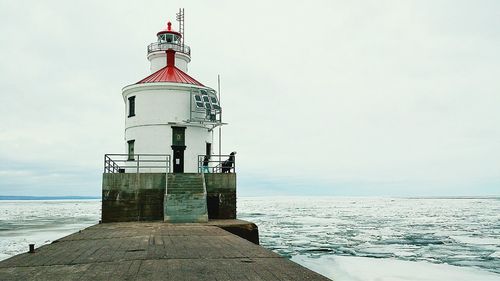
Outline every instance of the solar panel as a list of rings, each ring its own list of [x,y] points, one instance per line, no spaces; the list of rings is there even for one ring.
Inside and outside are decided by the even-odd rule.
[[[198,111],[203,110],[207,116],[204,118],[214,121],[216,120],[217,113],[221,110],[217,96],[215,91],[209,91],[202,89],[193,91],[193,96],[194,102]]]

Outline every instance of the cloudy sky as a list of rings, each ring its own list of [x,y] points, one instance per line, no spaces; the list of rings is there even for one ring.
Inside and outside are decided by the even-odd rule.
[[[148,1],[0,1],[0,74],[2,119],[0,123],[0,195],[100,195],[103,153],[123,153],[124,109],[120,88],[146,77],[150,71],[145,49],[168,19],[174,21],[179,6],[186,10],[186,43],[193,48],[189,74],[206,85],[217,88],[217,74],[221,75],[222,103],[229,126],[223,128],[223,152],[237,151],[239,195],[314,195],[377,196],[500,195],[500,1],[423,0],[409,1]]]

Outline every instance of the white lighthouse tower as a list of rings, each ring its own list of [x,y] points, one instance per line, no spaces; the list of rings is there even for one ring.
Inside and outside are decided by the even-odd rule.
[[[191,60],[191,52],[189,47],[185,45],[181,33],[173,30],[170,21],[165,29],[157,33],[157,41],[149,45],[147,49],[147,57],[151,64],[150,67],[152,74],[136,83],[123,88],[122,94],[126,107],[124,141],[130,160],[134,160],[134,154],[165,154],[172,155],[172,169],[173,173],[199,172],[199,155],[212,155],[213,132],[214,128],[221,125],[221,108],[215,90],[206,86],[187,74],[188,64]]]
[[[165,29],[157,33],[157,41],[147,47],[147,57],[150,62],[151,74],[143,79],[122,89],[122,94],[125,105],[125,121],[124,144],[127,154],[105,154],[102,187],[102,222],[163,220],[170,223],[183,222],[206,222],[210,219],[236,219],[236,176],[235,151],[228,155],[220,155],[220,130],[219,135],[219,152],[217,156],[212,151],[214,136],[214,129],[221,126],[221,107],[215,90],[206,86],[187,74],[188,65],[191,60],[191,49],[183,43],[183,26],[184,12],[181,8],[176,18],[179,22],[179,31],[174,31],[169,21]]]

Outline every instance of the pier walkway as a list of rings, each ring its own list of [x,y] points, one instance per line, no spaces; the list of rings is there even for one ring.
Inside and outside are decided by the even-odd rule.
[[[0,262],[0,280],[90,280],[94,281],[103,280],[109,281],[114,280],[330,280],[259,246],[218,227],[217,223],[201,224],[171,224],[160,222],[128,222],[126,223],[109,223],[95,225],[36,249],[35,253],[24,253]],[[237,225],[243,221],[231,220]],[[225,225],[229,225],[229,220],[225,220]]]

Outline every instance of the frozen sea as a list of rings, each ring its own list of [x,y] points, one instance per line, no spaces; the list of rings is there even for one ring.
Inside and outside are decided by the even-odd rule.
[[[238,198],[238,217],[255,223],[259,226],[261,245],[337,281],[406,281],[455,280],[500,281],[500,199],[416,199],[394,198],[282,197],[255,197],[251,198]],[[29,242],[39,246],[97,223],[100,217],[100,200],[77,200],[55,201],[0,201],[0,260],[27,250]]]

